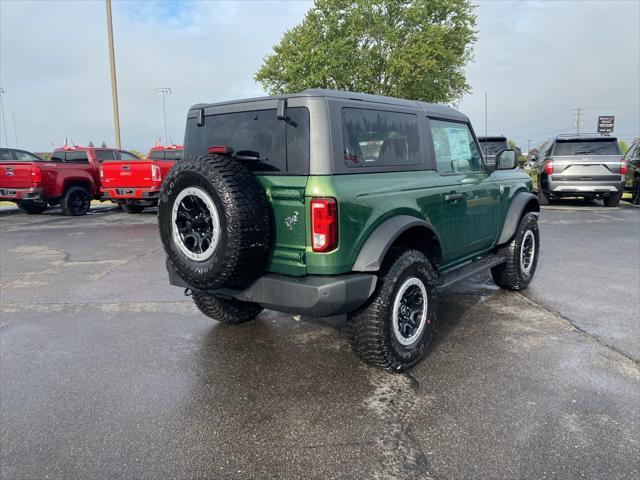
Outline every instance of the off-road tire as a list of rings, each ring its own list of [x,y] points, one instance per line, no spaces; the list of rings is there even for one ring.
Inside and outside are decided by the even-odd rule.
[[[190,156],[175,164],[164,180],[158,205],[158,215],[161,240],[169,260],[179,275],[192,287],[205,291],[220,288],[241,288],[259,276],[266,266],[272,236],[271,211],[263,189],[253,174],[237,160],[225,156],[213,155],[209,156]],[[216,208],[220,225],[218,241],[213,254],[203,261],[191,259],[181,251],[173,237],[172,210],[174,202],[182,190],[191,187],[197,187],[206,193]]]
[[[81,186],[72,186],[66,190],[60,204],[63,214],[69,216],[79,216],[84,215],[90,210],[91,196],[87,189]]]
[[[393,372],[402,372],[412,367],[424,357],[435,335],[437,305],[436,286],[436,274],[427,256],[420,251],[404,249],[391,249],[379,273],[375,291],[365,306],[348,315],[348,322],[351,328],[353,349],[357,356],[368,364],[386,369]],[[393,309],[396,296],[403,283],[411,277],[418,278],[426,288],[428,302],[424,328],[418,338],[410,345],[404,346],[397,340],[393,325]]]
[[[231,325],[237,325],[252,320],[262,311],[262,307],[258,304],[233,300],[229,300],[202,293],[194,292],[192,296],[195,303],[200,312],[209,317],[220,322]]]
[[[540,205],[550,205],[550,199],[548,195],[546,194],[539,188],[537,194],[538,201]]]
[[[505,262],[492,268],[491,272],[494,282],[501,288],[513,290],[522,290],[527,288],[535,273],[538,261],[540,249],[540,241],[537,217],[534,213],[527,213],[521,219],[518,225],[515,236],[510,243],[499,250],[497,254],[505,257]],[[521,267],[521,258],[520,254],[524,238],[528,230],[533,233],[535,245],[534,253],[530,270],[526,274]]]
[[[640,175],[636,175],[633,182],[631,203],[634,205],[640,205]]]
[[[146,206],[144,205],[137,204],[133,202],[129,201],[125,201],[121,203],[122,210],[130,214],[135,214],[140,213],[144,210]]]
[[[44,212],[47,208],[47,204],[43,203],[37,203],[32,201],[26,200],[22,200],[17,202],[18,208],[22,211],[29,214],[40,214]]]
[[[603,202],[605,207],[613,208],[618,207],[620,202],[621,196],[622,194],[618,192],[619,193],[611,194],[607,197],[603,197]]]

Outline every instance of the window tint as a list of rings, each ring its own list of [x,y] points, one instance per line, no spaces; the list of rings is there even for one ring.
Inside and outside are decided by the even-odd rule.
[[[164,158],[164,151],[160,150],[154,150],[150,152],[149,157],[150,159],[155,160],[163,160]]]
[[[558,140],[555,145],[553,153],[556,156],[587,155],[621,155],[617,141],[613,139],[604,139],[602,140],[574,141],[568,141]]]
[[[342,109],[344,162],[347,167],[394,166],[417,165],[421,163],[418,120],[416,115],[401,113],[350,108]]]
[[[165,160],[172,161],[177,161],[181,159],[182,157],[182,150],[165,150],[164,152],[164,156]]]
[[[467,125],[462,123],[444,121],[431,119],[430,121],[435,153],[438,173],[461,173],[480,172],[484,170],[480,155],[472,134]]]
[[[310,121],[308,108],[302,107],[287,108],[286,137],[286,145],[287,171],[293,173],[306,173],[308,169],[310,154]]]
[[[112,150],[95,150],[96,159],[100,162],[105,161],[111,161],[115,159],[114,155]]]
[[[88,163],[87,151],[67,151],[65,157],[65,163]]]
[[[7,150],[0,150],[0,161],[12,161],[13,159],[11,153],[11,151]]]
[[[116,157],[120,160],[129,161],[134,161],[141,160],[139,157],[129,152],[120,150],[115,152]]]
[[[52,153],[51,160],[51,161],[56,162],[64,162],[65,160],[65,151],[55,151]]]
[[[43,160],[35,155],[22,151],[17,151],[17,150],[13,152],[15,156],[17,161],[30,162],[39,162]]]
[[[504,149],[508,148],[506,141],[484,141],[480,140],[480,145],[485,155],[495,155]]]

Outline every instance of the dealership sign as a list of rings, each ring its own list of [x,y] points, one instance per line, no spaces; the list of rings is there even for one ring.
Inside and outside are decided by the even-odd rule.
[[[609,133],[613,132],[614,128],[614,116],[598,116],[598,133]]]

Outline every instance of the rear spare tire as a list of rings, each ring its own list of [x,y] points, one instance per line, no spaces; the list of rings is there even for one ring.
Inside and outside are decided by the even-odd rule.
[[[234,158],[214,155],[210,156],[190,156],[175,164],[164,180],[158,205],[158,218],[161,239],[168,258],[179,275],[193,288],[203,290],[243,287],[259,276],[267,262],[271,236],[271,219],[270,210],[264,191],[253,174]]]
[[[26,213],[33,214],[40,214],[46,210],[48,204],[42,203],[38,203],[33,201],[27,200],[22,200],[17,202],[17,205],[20,210]]]

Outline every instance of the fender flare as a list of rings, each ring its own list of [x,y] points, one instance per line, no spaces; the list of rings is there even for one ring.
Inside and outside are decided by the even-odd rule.
[[[434,226],[428,222],[422,219],[408,215],[399,215],[388,219],[383,222],[375,228],[363,245],[353,266],[351,271],[367,272],[379,270],[388,251],[391,246],[401,234],[410,229],[416,227],[420,227],[425,228],[430,231],[438,242],[438,248],[440,249],[442,245],[438,234]],[[439,256],[442,257],[442,251],[439,249]],[[432,259],[438,262],[439,259]]]
[[[512,200],[503,224],[501,233],[497,242],[497,245],[502,245],[509,242],[515,233],[519,222],[525,210],[536,213],[540,213],[540,206],[536,196],[529,192],[521,192],[516,194]]]

